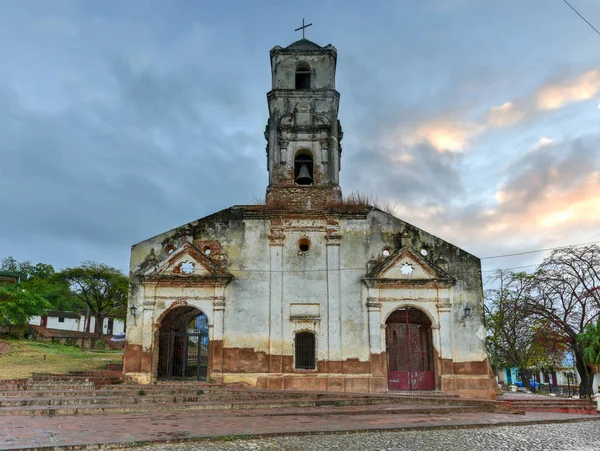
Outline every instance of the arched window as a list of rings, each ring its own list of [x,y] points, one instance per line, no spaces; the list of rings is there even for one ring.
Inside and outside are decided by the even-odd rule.
[[[308,63],[304,62],[299,62],[296,68],[295,89],[298,90],[307,90],[311,89],[311,69]]]
[[[312,154],[308,151],[299,151],[296,155],[294,163],[294,180],[296,185],[313,185],[313,159]]]
[[[316,369],[316,356],[315,335],[311,332],[298,332],[295,337],[295,368],[300,369]]]

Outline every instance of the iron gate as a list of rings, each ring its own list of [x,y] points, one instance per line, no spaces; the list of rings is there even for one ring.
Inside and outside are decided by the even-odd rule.
[[[209,341],[208,330],[197,332],[170,332],[161,334],[160,339],[162,344],[161,348],[166,349],[166,353],[160,356],[157,373],[158,379],[173,380],[196,380],[201,381],[206,380],[208,365],[208,347]]]
[[[386,323],[386,335],[388,366],[388,390],[435,390],[435,380],[433,364],[431,329],[431,322],[424,313],[417,309],[409,308],[394,311]]]

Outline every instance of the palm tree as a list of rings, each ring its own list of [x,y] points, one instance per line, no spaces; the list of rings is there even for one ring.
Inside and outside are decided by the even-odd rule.
[[[579,334],[578,338],[584,346],[583,359],[586,364],[591,367],[595,373],[600,373],[600,316],[596,319],[596,323],[591,323],[585,326],[584,331]]]

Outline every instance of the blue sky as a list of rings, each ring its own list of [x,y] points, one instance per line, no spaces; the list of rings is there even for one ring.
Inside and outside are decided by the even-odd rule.
[[[454,0],[254,2],[154,1],[3,1],[0,6],[0,54],[4,62],[0,77],[0,204],[0,256],[51,263],[58,269],[92,259],[127,269],[131,244],[234,204],[252,203],[263,196],[267,181],[263,132],[267,117],[266,93],[270,88],[269,50],[276,45],[286,46],[301,37],[295,30],[303,18],[312,23],[306,37],[322,45],[332,43],[338,50],[337,90],[341,92],[340,117],[344,130],[341,183],[344,193],[359,190],[395,204],[398,216],[481,257],[600,240],[600,38],[561,0]],[[500,260],[484,260],[484,269],[533,264],[545,257],[542,253]],[[600,27],[600,3],[594,0],[571,0],[589,21]]]

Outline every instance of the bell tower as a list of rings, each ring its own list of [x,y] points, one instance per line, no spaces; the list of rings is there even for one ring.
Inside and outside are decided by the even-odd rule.
[[[269,176],[269,183],[266,194],[267,205],[304,210],[320,209],[341,200],[341,191],[339,183],[342,132],[338,117],[340,95],[335,89],[335,78],[337,51],[331,44],[322,47],[304,38],[284,48],[276,46],[270,51],[272,78],[272,90],[267,94],[269,118],[265,133]]]

